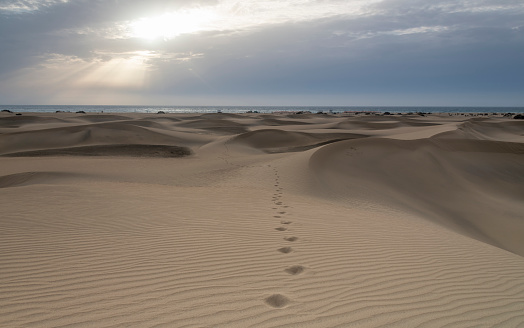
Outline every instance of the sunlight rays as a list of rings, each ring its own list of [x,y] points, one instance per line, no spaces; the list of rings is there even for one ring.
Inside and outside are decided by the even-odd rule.
[[[136,51],[124,53],[100,53],[90,60],[84,60],[77,57],[52,54],[47,55],[42,64],[16,71],[12,81],[13,86],[20,88],[28,88],[35,89],[49,97],[62,94],[68,94],[76,90],[81,90],[85,92],[92,90],[114,91],[119,90],[139,90],[148,87],[151,67],[149,62],[153,59],[162,56],[152,51]]]
[[[129,88],[141,88],[145,86],[149,70],[148,59],[155,56],[153,52],[143,51],[138,51],[121,57],[113,58],[107,61],[97,63],[90,71],[77,81],[80,86],[89,87],[94,87]]]

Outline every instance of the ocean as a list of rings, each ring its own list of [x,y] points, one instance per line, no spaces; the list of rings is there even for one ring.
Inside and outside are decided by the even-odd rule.
[[[403,113],[411,112],[438,113],[524,113],[524,107],[449,107],[411,106],[341,106],[337,107],[333,106],[123,106],[83,105],[0,105],[0,111],[5,110],[9,110],[13,112],[38,112],[45,113],[61,111],[66,112],[76,112],[81,111],[95,113],[156,113],[160,111],[167,113],[214,113],[218,112],[229,113],[236,113],[257,112],[262,113],[285,112],[309,111],[313,113],[322,112],[333,112],[333,113],[366,111],[367,112],[380,112]]]

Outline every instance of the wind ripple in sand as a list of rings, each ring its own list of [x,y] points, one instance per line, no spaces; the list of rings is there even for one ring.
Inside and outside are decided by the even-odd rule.
[[[311,264],[314,274],[301,277],[300,281],[290,283],[289,287],[293,292],[294,298],[304,304],[301,310],[335,322],[340,321],[340,326],[351,325],[376,327],[380,326],[407,327],[422,325],[439,327],[446,324],[465,325],[486,324],[490,326],[506,320],[522,322],[524,315],[517,311],[524,309],[524,280],[518,277],[520,268],[524,264],[520,257],[506,253],[515,260],[506,262],[500,256],[502,251],[472,240],[467,247],[459,246],[463,237],[451,233],[445,234],[437,230],[405,225],[394,218],[396,226],[379,227],[389,220],[386,216],[372,223],[366,215],[358,219],[351,215],[347,223],[336,223],[324,215],[325,227],[306,216],[306,220],[316,228],[310,235],[313,241],[300,245],[302,262]],[[375,233],[371,236],[366,226],[376,226]],[[329,217],[339,211],[332,208]],[[315,283],[321,283],[323,287],[319,288]]]

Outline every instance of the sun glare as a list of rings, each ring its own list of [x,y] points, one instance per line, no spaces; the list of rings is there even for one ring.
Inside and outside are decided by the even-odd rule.
[[[136,37],[152,40],[159,39],[170,39],[182,34],[193,33],[205,29],[206,25],[213,19],[213,13],[208,10],[202,9],[185,10],[171,13],[166,13],[156,17],[143,18],[130,24],[132,34]]]

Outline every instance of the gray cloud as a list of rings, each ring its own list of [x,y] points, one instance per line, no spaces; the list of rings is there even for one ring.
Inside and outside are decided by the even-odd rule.
[[[14,93],[27,94],[28,89],[35,90],[34,103],[49,101],[50,90],[62,90],[58,84],[63,83],[80,94],[103,89],[107,97],[114,91],[115,97],[139,92],[143,99],[193,99],[196,105],[200,99],[223,99],[229,97],[256,99],[273,96],[284,102],[306,95],[318,95],[319,99],[349,99],[358,95],[387,95],[396,101],[392,94],[404,94],[415,99],[438,97],[447,93],[455,102],[462,93],[464,103],[474,95],[493,94],[503,104],[524,104],[524,62],[524,3],[509,0],[443,1],[433,4],[420,0],[388,0],[365,5],[360,4],[346,13],[335,13],[346,1],[312,1],[295,17],[282,5],[281,12],[265,13],[260,17],[274,17],[270,21],[253,24],[241,21],[217,30],[208,30],[179,36],[172,39],[149,41],[130,36],[125,24],[141,17],[152,16],[190,6],[219,6],[221,1],[74,1],[0,1],[0,41],[5,47],[0,58],[0,84],[10,94],[0,94],[5,99],[16,101]],[[120,76],[147,76],[147,83],[117,83],[101,81],[103,71],[128,69]],[[49,79],[58,85],[42,87],[26,81],[37,75],[43,80]],[[247,0],[245,7],[236,7],[239,13],[257,7]],[[323,16],[313,15],[310,8],[322,8]],[[298,10],[298,2],[290,1],[288,9]],[[16,5],[28,7],[23,10],[5,9]],[[66,74],[66,68],[77,73]],[[57,74],[65,78],[53,79]],[[378,99],[374,96],[369,104]],[[137,60],[144,66],[138,67]]]

